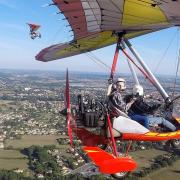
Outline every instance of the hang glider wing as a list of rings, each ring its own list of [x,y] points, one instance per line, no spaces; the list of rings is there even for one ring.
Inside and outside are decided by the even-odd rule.
[[[26,23],[29,25],[31,33],[32,32],[33,32],[37,31],[40,27],[41,26],[36,24]]]
[[[53,0],[54,3],[65,16],[69,23],[74,33],[74,41],[67,43],[54,45],[42,50],[36,57],[37,60],[44,61],[49,61],[63,58],[68,57],[101,48],[106,46],[111,45],[117,42],[117,37],[113,34],[124,32],[126,38],[133,38],[145,34],[167,28],[180,25],[180,1],[174,0],[168,1],[156,0]]]

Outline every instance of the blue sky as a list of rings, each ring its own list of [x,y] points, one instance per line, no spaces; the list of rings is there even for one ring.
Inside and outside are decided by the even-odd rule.
[[[53,6],[44,8],[43,5],[52,1],[50,0],[0,0],[0,64],[1,64],[0,68],[21,69],[59,70],[65,70],[68,66],[71,71],[108,72],[108,70],[97,65],[84,54],[69,58],[46,63],[36,61],[34,56],[42,49],[53,44],[60,43],[71,40],[73,34],[69,32],[70,28],[65,26],[69,23],[63,20],[63,15],[53,15],[59,10]],[[175,37],[174,40],[167,53],[156,72],[158,74],[165,74],[174,75],[177,61],[177,49],[180,38],[180,36],[177,32],[177,28],[173,28],[132,39],[131,41],[143,58],[153,72],[155,70],[158,63],[162,58],[164,53],[173,37]],[[105,63],[111,67],[112,60],[115,49],[115,45],[92,52]],[[36,23],[42,25],[40,30],[42,35],[42,39],[31,40],[29,36],[29,30],[26,24],[28,22]],[[120,54],[117,70],[124,73],[129,72],[126,60],[121,52]]]

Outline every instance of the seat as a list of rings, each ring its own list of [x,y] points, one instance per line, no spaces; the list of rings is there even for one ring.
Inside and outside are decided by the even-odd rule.
[[[118,137],[121,136],[122,133],[126,133],[139,134],[144,134],[148,132],[149,132],[149,130],[137,122],[129,118],[123,117],[124,116],[120,116],[118,117],[113,119],[112,128],[113,133],[114,137]],[[110,137],[110,133],[108,128],[107,131],[107,136]]]

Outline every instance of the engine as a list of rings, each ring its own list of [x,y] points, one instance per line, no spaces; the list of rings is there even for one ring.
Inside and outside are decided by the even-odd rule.
[[[77,117],[85,127],[93,128],[98,127],[103,127],[105,124],[105,109],[103,103],[100,102],[95,100],[96,99],[91,98],[88,96],[86,96],[78,95],[78,100],[77,113]]]

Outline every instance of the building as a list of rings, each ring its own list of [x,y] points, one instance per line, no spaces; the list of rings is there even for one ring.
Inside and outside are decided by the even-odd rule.
[[[1,135],[0,137],[0,149],[4,149],[4,141],[3,143],[4,139]]]

